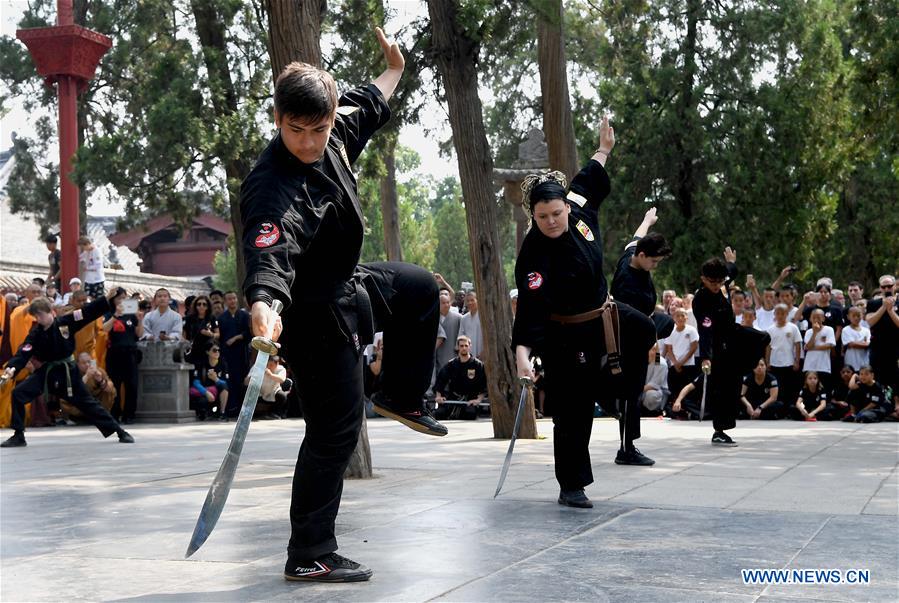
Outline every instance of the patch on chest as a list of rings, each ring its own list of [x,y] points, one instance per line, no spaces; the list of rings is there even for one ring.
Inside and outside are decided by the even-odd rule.
[[[704,318],[702,322],[702,326],[707,328],[712,326],[712,321],[710,317],[706,316]]]
[[[528,281],[528,288],[531,290],[535,290],[540,288],[543,283],[543,279],[542,275],[538,272],[532,272],[527,275]]]
[[[467,377],[470,381],[471,380],[475,379],[476,375],[476,370],[474,369],[467,369]]]
[[[587,241],[594,241],[595,239],[594,235],[592,231],[589,227],[583,220],[579,220],[576,225],[576,229],[582,234]]]
[[[272,222],[263,222],[258,225],[257,232],[258,234],[253,242],[256,248],[267,248],[277,243],[281,236],[281,230]]]
[[[59,327],[60,334],[61,334],[63,338],[67,339],[71,336],[70,335],[69,327],[64,325]]]

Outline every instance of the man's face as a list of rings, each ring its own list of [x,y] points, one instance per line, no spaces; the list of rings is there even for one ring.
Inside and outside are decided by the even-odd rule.
[[[40,287],[36,285],[30,285],[26,290],[25,295],[29,302],[33,300],[40,295],[41,291]]]
[[[726,279],[720,278],[712,278],[705,276],[701,276],[701,281],[704,287],[709,291],[713,293],[718,293],[720,290],[725,280]]]
[[[478,304],[477,297],[473,294],[468,294],[466,297],[466,307],[468,308],[469,312],[473,314],[477,313],[478,308]]]
[[[217,316],[224,312],[224,307],[221,301],[216,300],[212,304],[212,311],[213,315]]]
[[[210,294],[209,298],[211,302],[223,302],[223,296],[217,293],[213,294]]]
[[[775,291],[763,291],[763,305],[766,310],[770,310],[774,307],[775,301]]]
[[[830,304],[831,298],[831,292],[825,288],[821,288],[818,292],[818,306],[826,306]]]
[[[158,291],[154,297],[154,304],[161,312],[169,309],[170,299],[170,294],[166,291]]]
[[[662,298],[663,298],[663,306],[667,308],[670,304],[670,301],[676,296],[676,292],[673,290],[664,290]]]
[[[46,246],[49,251],[55,251],[57,247],[57,243],[55,242],[46,242]]]
[[[792,306],[795,299],[794,292],[790,289],[786,289],[781,291],[780,296],[780,301],[789,306]]]
[[[862,295],[862,290],[859,286],[855,285],[850,285],[848,288],[848,294],[853,303],[857,302],[861,299]]]
[[[280,130],[282,140],[290,153],[303,163],[312,164],[321,159],[324,154],[334,122],[334,116],[316,121],[310,122],[302,117],[284,116],[275,111],[275,124]]]
[[[884,297],[894,296],[895,286],[895,282],[891,279],[882,279],[880,282],[881,291]]]
[[[86,374],[90,367],[91,357],[87,354],[83,353],[79,355],[77,363],[79,371],[82,375]]]
[[[542,234],[551,239],[558,238],[568,230],[568,218],[571,210],[570,205],[561,199],[552,199],[535,203],[533,210],[533,214],[534,222]]]
[[[470,343],[466,340],[459,340],[458,343],[458,353],[459,357],[463,359],[467,359],[470,355]]]
[[[225,295],[224,300],[227,308],[232,312],[237,310],[238,306],[238,298],[236,293],[229,293]]]
[[[445,316],[449,313],[451,305],[451,300],[448,292],[444,292],[439,295],[440,307],[440,314]]]

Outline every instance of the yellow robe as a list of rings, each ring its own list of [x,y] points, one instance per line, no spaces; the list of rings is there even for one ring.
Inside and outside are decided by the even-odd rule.
[[[4,330],[4,336],[8,333],[13,354],[15,354],[24,341],[35,322],[34,317],[27,313],[28,303],[24,303],[14,309],[9,319],[8,331]],[[26,378],[30,372],[28,369],[23,369],[16,374],[13,381],[8,382],[0,390],[0,426],[7,427],[11,424],[11,397],[14,386]],[[26,411],[26,425],[29,418],[30,413]]]

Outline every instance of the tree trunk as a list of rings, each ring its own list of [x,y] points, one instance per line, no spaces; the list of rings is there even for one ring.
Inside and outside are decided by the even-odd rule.
[[[564,172],[569,182],[579,172],[579,166],[567,76],[567,67],[563,29],[563,9],[561,0],[551,0],[538,7],[538,59],[543,115],[543,128],[548,148],[550,169]]]
[[[466,209],[470,248],[479,300],[479,313],[485,341],[484,357],[488,376],[488,389],[495,438],[507,438],[511,436],[520,390],[516,377],[515,359],[510,347],[512,316],[500,253],[501,248],[497,225],[498,211],[492,188],[492,161],[483,120],[482,106],[479,98],[476,65],[479,50],[477,44],[458,21],[459,5],[453,0],[428,0],[433,50],[444,87]],[[536,424],[532,409],[523,419],[520,438],[536,438]]]
[[[380,178],[380,196],[383,227],[384,247],[388,261],[403,261],[400,230],[395,156],[397,141],[397,136],[396,132],[391,132],[384,143],[383,158],[385,165],[385,175]]]
[[[326,0],[264,0],[264,8],[268,17],[269,31],[268,47],[274,82],[284,66],[293,61],[302,61],[320,67],[322,65],[320,43],[321,21],[327,5]],[[344,475],[349,478],[373,478],[370,446],[367,433],[367,424],[364,420],[356,447]]]
[[[675,142],[676,155],[681,158],[678,168],[678,180],[675,185],[674,193],[687,224],[694,214],[694,197],[696,190],[696,177],[694,163],[695,152],[692,134],[697,126],[696,121],[697,110],[694,89],[697,66],[696,62],[698,27],[701,9],[701,0],[688,0],[686,13],[687,31],[683,44],[683,60],[684,66],[682,70],[681,88],[676,108],[678,121],[681,125],[681,130]]]
[[[274,81],[287,64],[293,61],[302,61],[318,67],[322,67],[322,58],[320,44],[322,18],[327,8],[327,0],[264,0],[264,9],[267,15],[269,29],[268,46]]]

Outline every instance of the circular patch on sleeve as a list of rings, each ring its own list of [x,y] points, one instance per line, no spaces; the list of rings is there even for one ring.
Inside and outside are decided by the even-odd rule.
[[[542,286],[543,282],[543,278],[541,274],[537,272],[532,272],[527,275],[528,281],[528,285],[529,289],[534,290],[538,289]]]
[[[707,328],[712,326],[712,322],[711,318],[707,316],[703,319],[702,326]]]
[[[281,230],[272,222],[263,222],[258,226],[257,235],[254,242],[255,247],[260,248],[267,248],[277,243],[281,236]]]
[[[24,352],[28,352],[32,350],[32,346],[29,342],[29,344],[25,344],[22,348],[23,353]]]

